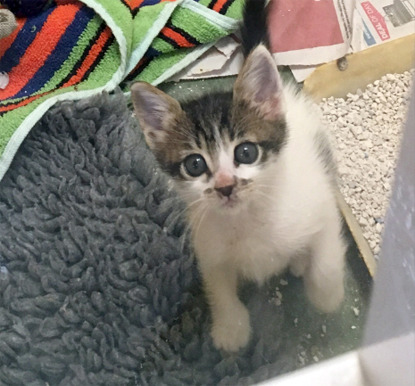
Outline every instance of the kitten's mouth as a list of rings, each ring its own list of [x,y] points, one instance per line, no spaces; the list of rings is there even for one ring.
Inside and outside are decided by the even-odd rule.
[[[220,202],[222,208],[227,208],[231,209],[234,208],[240,204],[240,199],[236,196],[232,195],[232,196],[225,197],[221,197]]]

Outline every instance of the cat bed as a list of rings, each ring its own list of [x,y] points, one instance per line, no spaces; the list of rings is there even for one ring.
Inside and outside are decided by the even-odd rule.
[[[26,18],[17,18],[18,26],[11,35],[1,40],[0,49],[0,72],[9,74],[9,83],[5,89],[0,89],[0,179],[2,178],[21,143],[32,127],[57,100],[79,99],[104,91],[111,91],[121,84],[128,92],[128,84],[135,80],[143,80],[155,84],[159,84],[192,62],[222,37],[228,35],[236,28],[241,12],[243,0],[199,0],[164,1],[158,0],[130,1],[115,0],[56,0],[39,14]]]
[[[252,384],[354,348],[361,334],[358,318],[364,319],[364,312],[352,317],[354,326],[350,327],[350,306],[344,307],[339,313],[329,316],[317,314],[306,301],[301,281],[289,276],[279,277],[260,288],[250,284],[243,285],[241,296],[251,313],[253,336],[248,346],[236,354],[226,354],[215,349],[209,335],[210,317],[195,261],[189,246],[183,215],[183,207],[163,174],[158,171],[153,156],[146,146],[122,94],[105,94],[76,102],[67,101],[52,107],[36,125],[24,142],[0,185],[0,383],[10,385],[88,385],[209,385]],[[358,307],[355,290],[349,277],[347,287],[354,307]]]

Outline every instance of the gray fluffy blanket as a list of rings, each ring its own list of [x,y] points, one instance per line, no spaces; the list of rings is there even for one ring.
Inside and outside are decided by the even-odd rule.
[[[186,236],[182,216],[183,206],[168,187],[166,179],[157,169],[153,156],[147,148],[122,94],[104,95],[77,102],[65,102],[51,109],[34,128],[22,146],[0,186],[0,385],[212,385],[251,384],[294,369],[299,341],[283,337],[284,310],[270,301],[270,286],[262,289],[246,286],[241,295],[251,311],[254,334],[251,344],[235,356],[222,353],[215,349],[209,336],[209,312],[200,283],[198,272]]]

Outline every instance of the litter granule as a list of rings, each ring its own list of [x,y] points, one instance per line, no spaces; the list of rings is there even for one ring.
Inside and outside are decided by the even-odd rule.
[[[340,190],[360,225],[364,236],[368,242],[376,258],[378,258],[386,210],[391,192],[391,186],[399,150],[403,125],[405,121],[410,95],[410,89],[414,70],[400,74],[389,74],[367,86],[365,91],[358,90],[355,94],[348,94],[346,99],[332,97],[323,99],[319,106],[323,114],[323,118],[334,135],[335,144],[337,148],[338,168],[340,179]]]

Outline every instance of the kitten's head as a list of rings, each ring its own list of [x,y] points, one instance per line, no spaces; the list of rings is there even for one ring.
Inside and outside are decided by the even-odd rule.
[[[281,80],[271,55],[265,47],[259,45],[247,59],[235,83],[233,93],[214,93],[180,105],[176,100],[147,83],[139,82],[132,85],[131,94],[136,114],[148,144],[161,166],[176,182],[177,188],[187,202],[190,208],[199,209],[211,208],[226,213],[240,210],[254,200],[264,200],[270,185],[270,174],[279,151],[286,138],[285,112]]]

